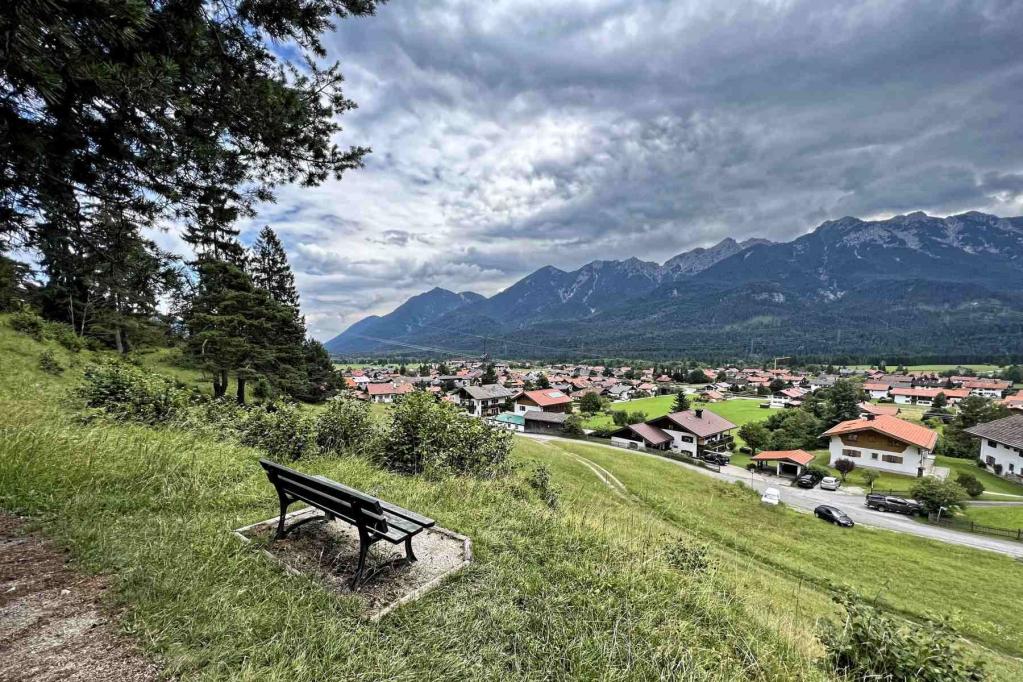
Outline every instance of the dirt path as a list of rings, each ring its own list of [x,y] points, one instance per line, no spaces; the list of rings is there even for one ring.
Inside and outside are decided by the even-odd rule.
[[[102,578],[82,575],[67,567],[66,556],[49,542],[34,534],[26,533],[24,522],[0,512],[0,681],[103,681],[134,682],[158,679],[159,668],[144,659],[135,646],[117,632],[110,613],[99,604],[105,585]]]

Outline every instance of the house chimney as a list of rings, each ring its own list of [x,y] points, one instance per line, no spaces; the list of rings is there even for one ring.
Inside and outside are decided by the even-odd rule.
[[[696,418],[702,418],[703,410],[704,409],[697,409],[696,408],[695,413]]]

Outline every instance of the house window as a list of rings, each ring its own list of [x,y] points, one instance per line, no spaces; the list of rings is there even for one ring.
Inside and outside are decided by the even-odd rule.
[[[871,454],[871,459],[873,460],[877,460],[878,458],[878,453],[874,452],[872,453]]]
[[[901,456],[886,454],[882,456],[882,461],[890,463],[900,464],[903,463],[903,457]]]
[[[861,452],[857,450],[849,449],[843,449],[841,454],[845,457],[850,458],[861,458]]]
[[[989,466],[995,464],[995,459],[994,457],[990,455],[986,457],[986,462]]]
[[[847,437],[848,440],[853,442],[858,441],[858,434],[852,433],[854,434],[848,434]]]
[[[682,435],[678,437],[678,438],[680,442],[691,443],[693,442],[693,436],[688,436]]]
[[[1009,463],[1008,465],[1008,469],[1010,473],[1014,473],[1014,465],[1013,463]]]
[[[992,440],[988,440],[988,446],[993,448],[997,448],[998,447],[998,443],[997,442]]]

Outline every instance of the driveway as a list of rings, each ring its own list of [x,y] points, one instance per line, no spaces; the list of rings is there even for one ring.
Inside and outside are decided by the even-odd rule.
[[[769,487],[776,487],[780,492],[782,501],[797,510],[811,513],[815,507],[821,504],[828,504],[837,507],[849,515],[857,524],[904,533],[952,544],[1001,553],[1017,558],[1023,558],[1023,543],[1004,540],[983,535],[960,532],[919,522],[903,515],[870,510],[864,504],[863,490],[856,488],[834,491],[826,491],[819,488],[804,489],[789,485],[789,479],[757,475],[735,466],[727,465],[717,472],[646,452],[634,451],[603,444],[538,434],[519,434],[536,440],[581,443],[669,462],[693,472],[728,482],[740,481],[761,492]]]

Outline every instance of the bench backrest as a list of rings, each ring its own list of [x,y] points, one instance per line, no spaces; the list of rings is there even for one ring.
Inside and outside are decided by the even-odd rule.
[[[336,516],[356,526],[383,533],[389,530],[379,500],[348,487],[319,479],[267,460],[259,459],[261,464],[275,488],[292,498],[304,501],[320,509]]]

